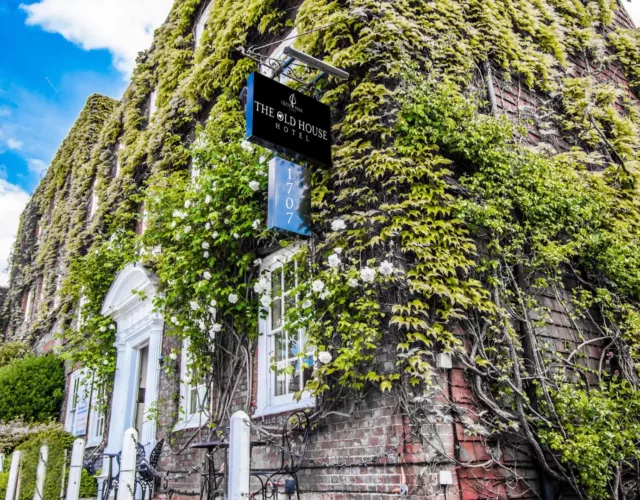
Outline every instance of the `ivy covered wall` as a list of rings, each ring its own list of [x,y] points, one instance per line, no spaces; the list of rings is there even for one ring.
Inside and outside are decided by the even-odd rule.
[[[152,48],[141,55],[129,89],[119,104],[93,97],[105,114],[92,130],[82,158],[66,194],[74,210],[66,210],[56,249],[36,251],[34,218],[25,217],[14,256],[8,313],[14,331],[21,318],[21,294],[40,273],[53,271],[59,251],[70,257],[59,313],[69,322],[82,294],[84,329],[62,328],[66,354],[109,382],[115,369],[114,330],[110,320],[99,315],[102,301],[116,273],[130,262],[140,261],[157,273],[164,294],[157,302],[178,337],[190,339],[197,369],[210,380],[230,380],[237,371],[246,370],[255,351],[259,306],[270,301],[258,261],[270,250],[296,242],[265,230],[267,151],[244,143],[241,92],[256,63],[237,50],[281,40],[295,24],[300,34],[297,47],[351,72],[347,82],[323,78],[313,88],[334,111],[334,167],[313,172],[314,238],[298,257],[308,273],[296,291],[304,299],[287,313],[288,329],[305,331],[318,361],[308,387],[318,398],[317,419],[355,404],[370,390],[396,393],[399,405],[419,430],[433,382],[435,352],[450,352],[464,366],[481,410],[470,416],[459,408],[449,408],[474,434],[525,443],[546,475],[585,498],[617,496],[626,479],[635,477],[638,381],[640,201],[637,186],[640,113],[637,95],[640,70],[640,38],[617,2],[609,0],[438,0],[431,2],[368,0],[221,0],[211,8],[208,29],[194,51],[193,25],[205,5],[199,0],[180,0],[156,35]],[[576,338],[568,352],[540,340],[550,312],[540,303],[541,294],[570,290],[566,314],[574,321]],[[62,168],[50,170],[38,190],[32,214],[45,215],[65,184]],[[212,383],[216,404],[209,417],[214,423],[227,419],[234,390]],[[602,343],[603,361],[595,368],[584,362],[583,351],[596,342]],[[95,175],[98,208],[88,221],[86,204]],[[375,363],[381,344],[396,354],[395,363]],[[577,320],[598,324],[600,337],[588,337]],[[52,316],[29,329],[33,335],[52,326]],[[298,78],[309,82],[317,74],[298,68]],[[157,90],[157,111],[150,117],[150,97]],[[135,231],[144,214],[145,233]],[[201,172],[194,182],[189,166]]]

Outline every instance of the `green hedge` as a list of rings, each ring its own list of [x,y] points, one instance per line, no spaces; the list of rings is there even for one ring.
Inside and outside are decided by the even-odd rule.
[[[41,422],[57,418],[63,401],[65,384],[65,376],[62,362],[52,354],[38,358],[30,357],[20,360],[15,360],[0,369],[0,421],[7,422],[21,417],[28,422]]]
[[[12,361],[16,359],[22,359],[28,355],[30,351],[28,344],[23,342],[13,341],[0,344],[0,367],[3,367],[7,365]]]
[[[0,498],[4,499],[6,494],[6,490],[7,486],[9,473],[7,472],[0,472]]]
[[[32,436],[16,448],[23,452],[20,496],[19,500],[32,500],[35,491],[36,473],[41,445],[46,443],[49,447],[49,454],[44,493],[44,499],[54,499],[59,498],[65,449],[68,451],[67,458],[65,486],[68,482],[69,460],[73,443],[76,438],[63,429],[39,433]],[[80,493],[81,498],[97,497],[97,481],[83,469],[81,483]],[[2,491],[0,477],[0,498],[4,498]]]

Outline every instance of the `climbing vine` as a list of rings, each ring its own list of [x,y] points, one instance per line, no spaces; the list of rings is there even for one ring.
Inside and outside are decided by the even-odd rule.
[[[265,0],[215,2],[201,43],[194,52],[192,25],[204,6],[197,0],[177,1],[167,23],[157,31],[153,48],[141,56],[129,90],[101,130],[76,198],[85,202],[90,179],[97,175],[98,211],[87,224],[84,210],[71,212],[71,249],[80,253],[70,266],[63,296],[69,310],[84,297],[78,316],[66,318],[66,355],[108,380],[115,369],[114,324],[99,313],[111,281],[127,262],[142,262],[158,275],[160,292],[154,303],[166,319],[167,333],[189,342],[191,375],[206,379],[212,402],[207,418],[214,423],[226,419],[240,375],[252,370],[259,320],[269,302],[269,274],[261,270],[260,259],[277,248],[290,248],[300,274],[285,326],[293,333],[303,330],[309,342],[299,357],[311,356],[315,372],[306,387],[319,401],[313,417],[352,411],[371,389],[393,392],[419,435],[435,377],[434,353],[451,352],[466,369],[468,381],[484,411],[473,415],[452,403],[443,410],[470,432],[528,446],[544,475],[569,487],[581,498],[609,498],[633,486],[637,456],[637,391],[640,216],[637,186],[639,135],[637,32],[614,26],[616,3],[612,0],[434,1],[304,0],[293,17],[290,2]],[[350,72],[347,82],[323,78],[313,88],[333,110],[334,166],[313,171],[313,236],[307,243],[265,229],[268,151],[244,142],[242,90],[256,63],[237,49],[279,41],[295,23],[300,48]],[[574,337],[559,346],[546,331],[554,313],[543,300],[551,294],[564,307]],[[620,71],[627,75],[631,91],[606,75]],[[586,355],[591,344],[600,346],[600,359],[595,362]],[[316,77],[311,70],[298,69],[301,80]],[[62,167],[52,167],[52,176],[64,178]],[[159,110],[148,113],[152,94]],[[143,221],[145,233],[133,229]]]

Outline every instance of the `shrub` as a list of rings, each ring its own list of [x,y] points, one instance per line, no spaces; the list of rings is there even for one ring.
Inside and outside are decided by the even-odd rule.
[[[6,490],[7,486],[9,473],[7,472],[0,472],[0,498],[4,498],[6,494]]]
[[[21,418],[28,422],[47,421],[58,416],[63,401],[65,382],[63,363],[56,356],[48,355],[38,358],[30,357],[20,360],[14,360],[8,365],[0,368],[0,421],[8,422],[17,418]]]
[[[7,365],[12,361],[16,359],[22,359],[26,357],[30,352],[29,345],[23,342],[14,341],[0,344],[0,367],[3,367]]]
[[[20,445],[17,449],[23,452],[20,496],[19,500],[32,500],[35,491],[36,473],[41,447],[44,443],[49,446],[49,453],[45,486],[43,494],[44,499],[54,499],[59,497],[63,466],[65,458],[64,450],[68,450],[68,459],[75,438],[61,427],[56,429],[38,433],[33,435]],[[97,496],[97,481],[83,469],[81,484],[81,498],[93,497]],[[69,464],[67,459],[66,473],[68,476]],[[65,476],[65,485],[68,478]]]

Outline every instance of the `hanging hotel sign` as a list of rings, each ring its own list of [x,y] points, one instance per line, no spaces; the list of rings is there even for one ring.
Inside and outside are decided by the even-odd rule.
[[[268,215],[268,228],[288,231],[305,236],[311,235],[311,201],[310,174],[309,169],[278,157],[274,157],[269,164]]]
[[[331,162],[331,123],[330,108],[314,99],[254,71],[250,76],[248,82],[248,96],[246,110],[246,119],[247,125],[246,140],[275,151],[282,152],[295,158],[303,158],[311,163],[329,166]]]

